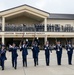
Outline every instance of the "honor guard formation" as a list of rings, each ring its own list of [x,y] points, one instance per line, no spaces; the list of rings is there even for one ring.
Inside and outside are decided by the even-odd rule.
[[[8,51],[11,52],[11,56],[12,60],[11,59],[12,63],[12,67],[15,69],[17,69],[17,57],[19,56],[17,52],[17,50],[20,50],[22,53],[22,61],[23,67],[27,67],[28,63],[27,65],[27,60],[28,50],[29,43],[28,39],[24,40],[22,43],[21,41],[18,48],[14,42],[13,43],[11,46],[9,43],[9,47],[7,51],[5,46],[6,45],[1,44],[0,47],[0,65],[3,71],[4,69],[4,63],[6,59],[7,61],[6,52]],[[59,65],[61,65],[62,52],[64,48],[66,49],[68,57],[68,64],[71,65],[72,65],[72,60],[73,50],[74,48],[71,41],[69,40],[63,49],[63,45],[62,47],[60,40],[58,40],[57,42],[56,40],[56,45],[51,45],[49,41],[46,41],[45,45],[44,43],[44,48],[43,49],[45,53],[45,56],[46,66],[49,66],[50,62],[50,53],[53,53],[53,50],[55,50],[57,63]],[[38,38],[34,38],[31,45],[30,50],[32,50],[32,53],[34,61],[34,66],[37,67],[35,66],[39,65],[38,58],[39,60],[38,56],[40,51],[40,42]]]
[[[64,64],[66,63],[65,60],[66,62],[65,58],[61,56],[64,55],[63,51],[66,51],[65,55],[67,55],[68,56],[64,56],[68,58],[67,61],[69,65],[72,65],[72,59],[74,47],[74,14],[66,14],[50,13],[34,7],[30,6],[26,4],[12,8],[6,10],[0,11],[0,44],[0,69],[2,69],[2,71],[9,67],[7,67],[7,65],[10,66],[10,64],[13,66],[11,66],[15,71],[18,67],[18,62],[20,62],[19,58],[21,59],[22,63],[22,67],[29,67],[30,61],[27,60],[31,58],[32,61],[30,62],[33,62],[34,67],[37,67],[39,64],[40,66],[45,63],[45,64],[49,69],[49,66],[53,64],[53,63],[50,64],[51,59],[56,58],[56,60],[53,60],[55,65],[55,61],[57,60],[57,65],[60,66],[63,64],[63,62],[61,63],[63,60],[62,58],[64,58]],[[10,58],[11,59],[9,62],[9,55],[11,55]],[[40,58],[40,56],[41,58],[41,65],[39,60]],[[41,55],[41,51],[42,53],[44,52],[44,54]],[[52,58],[52,54],[54,57]],[[29,52],[32,52],[30,53],[29,55]],[[30,55],[31,53],[33,54],[31,55]],[[31,56],[30,57],[30,58],[27,57]],[[44,58],[42,57],[44,56]],[[45,60],[42,60],[43,59]],[[11,60],[11,63],[10,62]],[[42,72],[42,69],[41,70]]]

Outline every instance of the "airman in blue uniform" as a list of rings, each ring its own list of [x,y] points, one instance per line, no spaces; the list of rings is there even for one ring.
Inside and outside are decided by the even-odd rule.
[[[14,42],[12,46],[10,44],[9,49],[9,50],[12,54],[12,68],[13,66],[16,70],[17,68],[17,56],[18,58],[17,49],[18,49],[15,44]]]
[[[39,48],[37,42],[33,42],[32,46],[32,50],[34,61],[34,66],[38,65],[38,60]]]
[[[69,41],[67,45],[66,46],[67,53],[68,57],[68,64],[71,65],[72,65],[72,59],[73,51],[73,47],[70,41]]]
[[[2,70],[4,70],[4,62],[7,58],[6,57],[6,53],[5,46],[3,44],[2,47],[0,50],[0,58]]]
[[[22,55],[23,67],[26,66],[27,68],[27,58],[28,52],[27,47],[28,49],[28,43],[27,45],[26,41],[24,41],[22,46],[20,46],[20,50],[22,51]]]
[[[45,54],[46,66],[49,66],[50,58],[50,52],[52,52],[51,47],[49,44],[48,40],[44,46]]]
[[[60,41],[57,41],[57,43],[54,49],[56,50],[57,60],[57,64],[60,65],[61,65],[62,52],[62,44],[61,46]]]

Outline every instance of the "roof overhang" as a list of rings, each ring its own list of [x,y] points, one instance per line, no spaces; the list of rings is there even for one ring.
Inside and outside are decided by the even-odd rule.
[[[10,17],[17,15],[19,15],[23,13],[24,14],[26,14],[30,16],[31,14],[31,16],[35,16],[41,18],[45,18],[49,17],[49,13],[46,12],[36,8],[32,7],[28,5],[23,5],[21,6],[20,6],[6,10],[0,12],[0,16],[3,17],[7,18]]]
[[[74,14],[64,14],[54,13],[50,13],[50,17],[49,15],[48,19],[53,20],[74,20]]]

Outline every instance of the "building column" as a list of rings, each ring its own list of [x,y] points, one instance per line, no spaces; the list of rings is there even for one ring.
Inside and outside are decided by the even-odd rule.
[[[5,31],[5,17],[2,17],[2,31]]]
[[[44,31],[47,31],[47,18],[44,19],[44,24],[45,26]]]
[[[47,38],[47,36],[45,36],[44,41],[45,45],[46,44]]]
[[[2,44],[5,44],[5,39],[3,34],[2,37]]]
[[[2,31],[5,31],[5,17],[2,17]],[[4,34],[3,32],[2,39],[2,44],[5,44]]]

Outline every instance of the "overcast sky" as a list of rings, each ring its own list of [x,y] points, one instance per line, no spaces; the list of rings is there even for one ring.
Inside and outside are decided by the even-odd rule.
[[[71,14],[69,13],[74,14],[74,0],[0,0],[0,11],[4,10],[18,6],[25,4],[38,8],[46,11],[50,13],[64,13]]]

